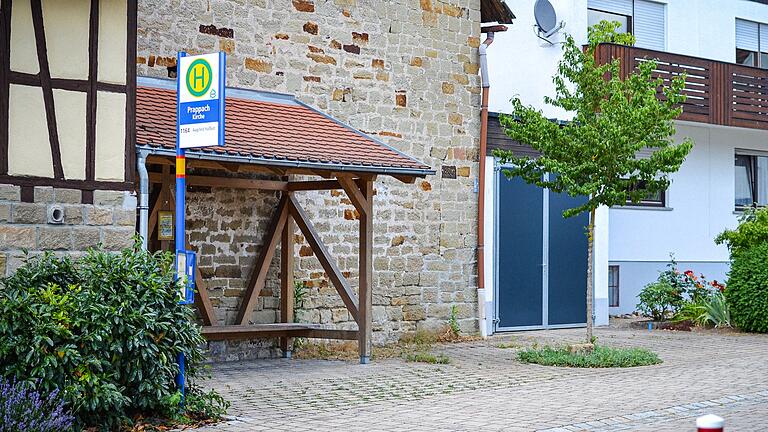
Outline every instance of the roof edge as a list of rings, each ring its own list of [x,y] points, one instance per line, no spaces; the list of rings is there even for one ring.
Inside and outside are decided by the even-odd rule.
[[[425,163],[399,150],[388,144],[349,125],[337,119],[329,114],[319,110],[301,101],[297,100],[297,103],[320,114],[339,125],[352,131],[359,135],[376,143],[397,154],[421,165],[426,166],[430,166]]]
[[[437,174],[433,169],[418,169],[391,167],[382,167],[361,165],[337,164],[318,162],[294,161],[240,155],[209,153],[188,148],[184,156],[188,159],[209,160],[234,163],[242,163],[278,167],[297,168],[316,169],[332,171],[359,172],[394,176],[398,175],[420,177]],[[157,155],[175,157],[175,150],[160,146],[144,145],[136,144],[137,151],[147,151],[149,155]]]
[[[232,97],[232,98],[275,103],[298,106],[299,104],[295,97],[289,94],[249,89],[230,87],[226,87],[225,92],[225,97]],[[141,76],[137,76],[137,86],[176,91],[176,80],[170,79]]]

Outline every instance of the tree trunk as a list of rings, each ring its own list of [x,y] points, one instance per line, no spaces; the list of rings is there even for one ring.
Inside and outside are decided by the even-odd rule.
[[[596,210],[592,209],[590,212],[590,216],[588,228],[588,257],[586,298],[586,331],[586,343],[592,343],[593,333],[593,259],[594,239],[595,217]]]

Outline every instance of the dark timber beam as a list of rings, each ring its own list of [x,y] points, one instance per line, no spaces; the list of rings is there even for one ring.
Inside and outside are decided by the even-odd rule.
[[[97,97],[96,82],[98,78],[99,7],[100,0],[91,0],[89,27],[89,59],[88,82],[86,98],[86,138],[85,167],[86,179],[93,180],[95,176],[96,130],[97,106]]]
[[[3,0],[0,3],[0,175],[6,175],[8,172],[8,154],[9,132],[9,85],[8,76],[10,73],[10,41],[11,19],[12,0]]]
[[[87,190],[91,191],[96,190],[107,190],[132,191],[135,189],[133,183],[123,182],[96,181],[65,179],[59,179],[47,177],[29,176],[18,176],[0,175],[0,183],[17,185],[22,186],[48,186],[75,189]]]
[[[126,182],[134,182],[136,173],[136,154],[135,150],[136,134],[135,120],[136,116],[136,75],[137,33],[138,9],[138,0],[127,0],[127,15],[126,62],[126,97],[125,120],[125,150],[126,158],[124,167],[125,171],[125,178]],[[100,84],[97,82],[97,89]]]
[[[304,210],[293,195],[289,194],[289,198],[290,204],[289,208],[290,212],[316,256],[320,262],[324,270],[331,280],[342,299],[351,316],[359,323],[358,301],[357,297],[335,262],[326,248]]]
[[[47,52],[41,0],[31,0],[31,11],[35,37],[39,67],[39,73],[42,91],[45,107],[49,138],[52,157],[54,178],[63,180],[64,176],[56,118],[56,113]],[[86,178],[91,181],[94,178]]]
[[[249,279],[246,291],[243,296],[236,320],[238,324],[243,325],[247,324],[250,314],[262,288],[265,283],[268,269],[274,255],[276,247],[288,217],[288,210],[289,194],[285,193],[281,198],[274,216],[262,242],[260,254],[252,269]]]

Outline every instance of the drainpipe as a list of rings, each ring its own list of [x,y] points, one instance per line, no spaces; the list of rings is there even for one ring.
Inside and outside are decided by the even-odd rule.
[[[142,250],[148,250],[148,229],[149,207],[149,178],[146,166],[146,162],[148,151],[146,150],[138,150],[137,165],[139,176],[139,193],[140,191],[138,208],[139,214],[139,233],[142,239]]]
[[[494,40],[494,32],[488,32],[486,40],[480,45],[479,50],[482,90],[481,119],[478,188],[478,220],[477,233],[478,237],[477,250],[478,274],[478,289],[477,293],[478,303],[478,318],[480,333],[483,338],[488,336],[486,311],[485,288],[484,232],[485,178],[487,147],[489,85],[488,69],[486,52],[487,48]]]

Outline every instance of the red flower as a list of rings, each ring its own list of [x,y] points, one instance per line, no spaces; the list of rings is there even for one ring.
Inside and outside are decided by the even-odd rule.
[[[690,270],[687,270],[683,273],[687,276],[691,277],[695,274]]]

